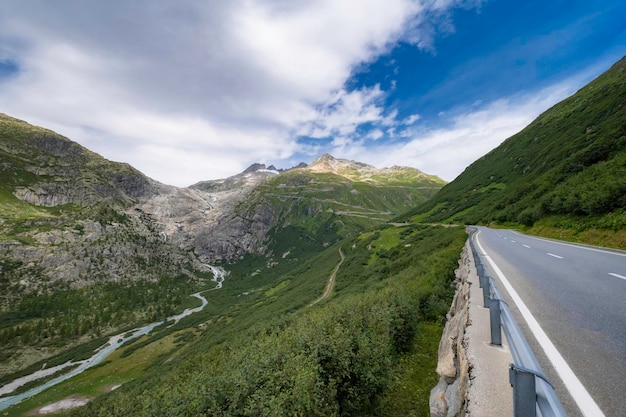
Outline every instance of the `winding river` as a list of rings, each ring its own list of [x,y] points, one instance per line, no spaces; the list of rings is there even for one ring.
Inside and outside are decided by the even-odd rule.
[[[57,369],[78,364],[78,366],[67,373],[59,376],[43,384],[18,395],[0,398],[0,411],[8,408],[49,388],[62,382],[98,364],[111,353],[128,342],[149,333],[156,327],[168,321],[174,321],[174,324],[184,317],[200,311],[209,303],[200,293],[222,288],[223,282],[227,273],[223,268],[205,264],[213,273],[213,279],[216,283],[216,287],[190,295],[201,300],[202,304],[198,307],[190,309],[186,309],[180,314],[169,317],[163,321],[155,322],[139,328],[116,335],[111,337],[108,342],[97,350],[95,354],[88,359],[77,362],[68,362]],[[8,393],[25,384],[51,374],[42,370],[18,379],[3,387],[4,392]],[[5,389],[9,384],[11,388]]]

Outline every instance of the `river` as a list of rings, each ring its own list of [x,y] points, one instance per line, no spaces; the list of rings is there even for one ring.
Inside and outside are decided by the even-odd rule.
[[[79,364],[78,366],[67,373],[59,376],[43,384],[18,395],[0,398],[0,411],[4,410],[51,387],[60,383],[98,364],[111,353],[128,342],[149,333],[156,327],[167,321],[174,321],[174,324],[184,317],[200,311],[209,303],[201,294],[203,292],[220,289],[227,274],[223,268],[205,264],[212,272],[214,276],[213,279],[217,284],[214,288],[196,293],[190,295],[201,300],[202,304],[198,307],[190,309],[185,309],[182,313],[167,318],[166,320],[152,323],[142,327],[113,336],[88,359],[77,362],[68,362],[61,367],[66,367]],[[6,392],[10,392],[27,383],[41,378],[49,374],[42,370],[18,379],[2,387]],[[11,385],[11,389],[7,390],[7,385]]]

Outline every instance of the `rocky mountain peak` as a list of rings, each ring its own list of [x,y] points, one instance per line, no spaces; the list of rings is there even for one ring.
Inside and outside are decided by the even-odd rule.
[[[257,171],[266,169],[266,168],[265,164],[257,163],[255,163],[251,165],[247,169],[243,171],[244,174],[248,173],[252,173],[257,172]]]
[[[324,154],[312,162],[306,169],[318,173],[331,173],[339,175],[344,175],[350,171],[376,170],[376,168],[370,165],[350,160],[336,158],[329,154]]]

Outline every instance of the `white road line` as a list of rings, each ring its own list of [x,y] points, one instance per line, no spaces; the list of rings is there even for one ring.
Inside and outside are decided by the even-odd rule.
[[[546,239],[534,236],[529,235],[525,235],[519,232],[513,231],[513,233],[532,239],[540,240],[560,245],[572,247],[580,249],[609,254],[619,256],[626,257],[626,251],[622,251],[616,250],[615,251],[605,250],[599,248],[595,248],[579,245],[567,243],[549,239]]]
[[[624,276],[614,273],[609,273],[609,275],[619,278],[626,280],[626,276]]]
[[[550,253],[547,253],[547,255],[560,259],[564,259],[562,258],[564,257]]]
[[[523,246],[526,248],[532,248],[529,246],[524,244]]]
[[[521,298],[499,268],[483,248],[478,239],[479,231],[476,234],[476,241],[481,251],[498,276],[500,280],[515,303],[528,325],[530,329],[560,377],[571,396],[577,404],[584,416],[605,417],[603,413],[562,356],[548,337]]]
[[[512,243],[516,243],[516,241],[512,240],[511,241]]]

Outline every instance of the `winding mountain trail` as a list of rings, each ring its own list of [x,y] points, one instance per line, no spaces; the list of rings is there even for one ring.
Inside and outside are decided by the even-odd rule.
[[[109,341],[101,347],[88,359],[76,362],[68,362],[64,364],[46,371],[47,370],[40,370],[31,374],[18,379],[0,388],[2,394],[10,393],[19,387],[25,384],[39,379],[49,375],[52,369],[56,371],[68,366],[79,365],[67,373],[59,376],[45,383],[20,394],[0,398],[0,411],[8,408],[49,388],[77,375],[90,368],[98,364],[106,357],[115,350],[119,348],[129,341],[148,334],[156,327],[168,321],[174,321],[174,324],[184,317],[188,316],[203,309],[208,303],[207,299],[200,294],[203,292],[215,290],[222,288],[223,282],[228,273],[223,268],[205,264],[212,272],[214,276],[212,280],[218,284],[213,288],[198,292],[190,295],[201,300],[202,304],[198,307],[190,309],[185,309],[182,313],[167,318],[166,320],[152,323],[145,326],[110,337]]]
[[[339,248],[339,254],[341,258],[339,262],[334,269],[329,279],[326,289],[324,293],[320,298],[313,302],[310,306],[312,306],[324,299],[328,298],[331,294],[334,287],[335,279],[338,272],[341,266],[345,259],[345,256],[341,248]]]

